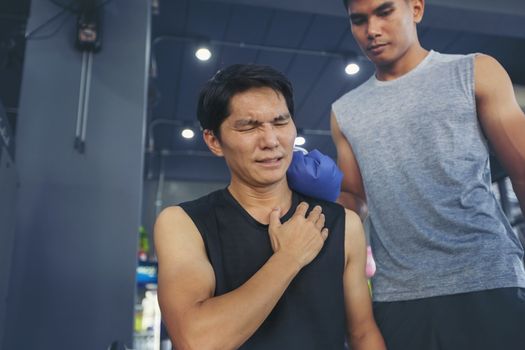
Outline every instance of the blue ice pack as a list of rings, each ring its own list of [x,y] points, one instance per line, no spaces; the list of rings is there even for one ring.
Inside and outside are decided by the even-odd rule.
[[[316,198],[331,201],[335,201],[339,195],[340,191],[343,174],[331,158],[314,149],[308,153],[303,153],[301,150],[293,152],[293,159],[287,173],[288,185],[294,190],[303,194]]]

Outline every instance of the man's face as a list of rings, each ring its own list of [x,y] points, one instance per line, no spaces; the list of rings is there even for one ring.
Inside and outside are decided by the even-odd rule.
[[[214,154],[224,156],[232,176],[232,181],[240,181],[249,185],[258,187],[274,184],[285,179],[286,172],[291,162],[296,130],[283,96],[272,89],[264,87],[265,88],[254,88],[235,95],[230,102],[230,114],[220,126],[220,141],[216,136],[205,135],[206,142]]]
[[[417,36],[415,23],[417,23],[421,20],[423,13],[423,0],[351,0],[348,8],[353,36],[366,56],[377,66],[387,66],[393,64],[399,59],[403,57],[413,44],[417,43]]]

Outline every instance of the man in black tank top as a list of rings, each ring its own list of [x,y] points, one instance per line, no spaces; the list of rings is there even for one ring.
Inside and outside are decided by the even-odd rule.
[[[386,348],[373,318],[365,271],[366,250],[363,229],[358,216],[334,203],[314,199],[292,191],[287,184],[286,172],[291,160],[296,131],[293,119],[293,101],[291,85],[282,74],[268,67],[253,65],[235,65],[217,73],[205,86],[199,98],[198,115],[206,144],[215,155],[224,157],[231,174],[231,182],[227,188],[190,202],[166,209],[159,215],[155,228],[155,242],[159,263],[159,300],[164,320],[176,349],[344,349],[345,335],[349,336],[352,350],[380,350]]]

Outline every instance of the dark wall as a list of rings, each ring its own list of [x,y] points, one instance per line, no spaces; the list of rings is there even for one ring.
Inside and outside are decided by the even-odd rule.
[[[105,349],[114,341],[121,341],[131,348],[138,229],[140,225],[147,74],[149,50],[149,2],[141,0],[112,0],[104,7],[104,30],[102,51],[94,55],[88,114],[85,153],[81,154],[73,148],[79,97],[82,56],[74,47],[75,16],[69,15],[61,29],[50,38],[27,41],[17,132],[16,158],[20,181],[16,220],[15,246],[8,301],[6,333],[3,349],[71,349],[82,350]],[[33,0],[28,28],[36,28],[61,10],[51,2],[46,0]]]
[[[15,223],[15,207],[18,181],[17,177],[16,168],[12,158],[12,149],[13,137],[10,126],[7,122],[7,117],[3,110],[2,103],[0,100],[0,346],[4,337],[7,303],[7,296],[9,285],[9,279],[11,268]]]

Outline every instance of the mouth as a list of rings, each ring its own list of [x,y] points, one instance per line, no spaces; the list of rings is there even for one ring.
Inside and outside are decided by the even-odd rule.
[[[279,163],[285,157],[281,156],[276,156],[274,157],[267,157],[259,159],[256,160],[256,163],[258,163],[262,165],[275,165]]]
[[[384,47],[385,47],[389,44],[385,43],[380,43],[378,44],[372,44],[367,47],[367,51],[374,53],[378,53],[382,51]]]

